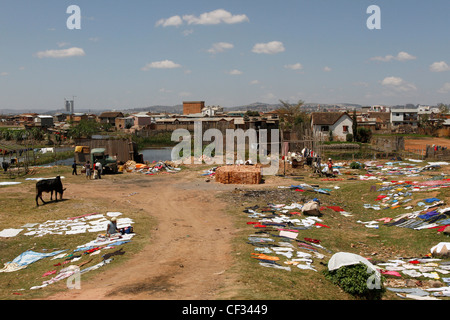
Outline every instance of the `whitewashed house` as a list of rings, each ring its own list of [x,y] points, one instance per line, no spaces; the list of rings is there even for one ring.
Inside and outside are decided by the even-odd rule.
[[[331,132],[334,141],[346,141],[347,134],[353,134],[352,126],[353,122],[352,118],[349,116],[347,112],[313,112],[311,118],[311,124],[314,136],[323,138],[323,140],[328,140]]]

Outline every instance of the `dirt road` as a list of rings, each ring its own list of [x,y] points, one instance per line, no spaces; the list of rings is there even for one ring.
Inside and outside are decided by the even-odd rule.
[[[138,230],[151,233],[151,242],[139,253],[119,267],[109,268],[90,281],[83,281],[80,290],[69,290],[47,298],[53,300],[112,300],[116,299],[127,300],[208,300],[217,299],[219,294],[225,299],[233,291],[233,276],[227,269],[232,265],[231,242],[233,231],[231,219],[223,211],[224,205],[214,197],[217,193],[234,187],[217,184],[213,182],[206,183],[204,179],[198,179],[199,173],[193,171],[149,177],[137,173],[133,179],[120,179],[120,181],[106,179],[70,187],[79,189],[70,191],[87,201],[94,195],[120,201],[128,201],[130,206],[142,209],[142,214],[157,218],[158,224],[154,230]],[[119,196],[125,190],[135,193],[132,198],[125,199]]]

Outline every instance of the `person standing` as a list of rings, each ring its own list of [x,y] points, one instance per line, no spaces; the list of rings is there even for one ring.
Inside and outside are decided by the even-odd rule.
[[[97,171],[98,179],[101,179],[102,173],[103,168],[101,163],[99,162],[101,161],[97,161],[95,165]]]
[[[72,172],[72,175],[77,175],[77,165],[75,159],[72,165],[72,170],[73,168]]]
[[[86,173],[86,179],[91,179],[91,166],[90,161],[87,161],[85,165]]]

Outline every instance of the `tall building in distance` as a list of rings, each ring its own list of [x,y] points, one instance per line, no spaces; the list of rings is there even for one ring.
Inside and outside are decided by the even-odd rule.
[[[75,113],[74,112],[74,100],[66,100],[65,98],[65,110],[71,114]]]

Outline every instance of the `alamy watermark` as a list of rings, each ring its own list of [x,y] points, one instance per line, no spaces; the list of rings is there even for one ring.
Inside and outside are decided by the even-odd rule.
[[[368,278],[366,283],[369,290],[377,289],[381,289],[381,277],[380,273],[376,270],[368,266],[367,269],[367,273],[370,274],[371,274]]]
[[[381,10],[379,6],[375,5],[372,5],[367,8],[366,13],[371,15],[367,20],[366,24],[368,29],[371,30],[377,29],[381,29]]]
[[[67,14],[71,14],[68,18],[66,22],[66,25],[69,30],[73,30],[75,29],[80,30],[81,28],[81,10],[79,6],[75,5],[71,5],[67,8],[66,12]]]
[[[177,164],[200,164],[205,163],[211,165],[217,164],[217,165],[241,163],[248,162],[254,164],[258,163],[262,165],[262,175],[273,175],[277,174],[279,167],[280,134],[278,129],[270,129],[270,142],[268,136],[269,130],[265,129],[248,129],[244,131],[243,129],[226,129],[225,138],[223,133],[218,129],[208,129],[203,134],[202,121],[194,121],[194,134],[193,141],[191,133],[186,129],[177,129],[172,132],[171,140],[179,143],[172,149],[171,154],[172,161]],[[203,147],[203,141],[213,141],[204,148]],[[193,142],[193,158],[192,155],[192,140]],[[224,139],[225,141],[225,154],[224,151]]]
[[[71,275],[67,278],[66,283],[67,288],[72,290],[73,289],[81,289],[81,274],[80,269],[78,266],[74,266],[75,269]]]

